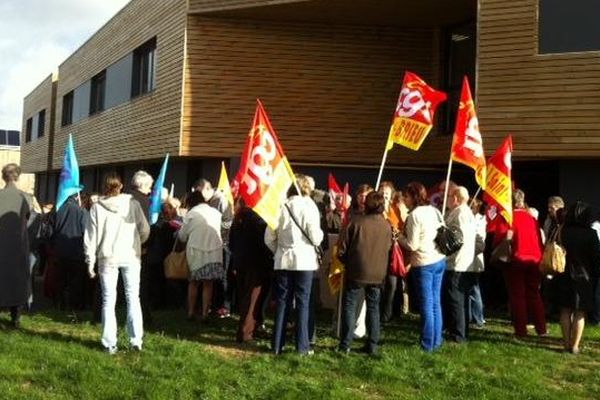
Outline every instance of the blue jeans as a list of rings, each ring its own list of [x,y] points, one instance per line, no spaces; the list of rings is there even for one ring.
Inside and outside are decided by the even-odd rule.
[[[286,328],[286,317],[288,313],[288,307],[291,303],[292,297],[295,301],[297,310],[296,317],[296,350],[300,353],[305,353],[309,351],[309,334],[308,330],[309,310],[310,295],[314,271],[289,271],[279,270],[275,272],[273,294],[277,308],[274,323],[274,328],[272,340],[272,351],[277,354],[281,353],[285,344]]]
[[[442,281],[446,265],[446,260],[444,259],[436,263],[418,267],[414,267],[411,271],[414,277],[418,293],[421,322],[421,346],[426,351],[431,351],[436,349],[442,345],[442,324],[441,293]]]
[[[367,341],[365,347],[366,351],[372,354],[377,353],[377,347],[379,343],[380,335],[380,317],[379,312],[381,292],[381,287],[378,285],[362,285],[352,282],[346,282],[343,295],[342,326],[339,348],[343,350],[349,350],[354,336],[354,329],[356,322],[357,301],[361,290],[364,288],[367,309],[366,314],[367,336]]]
[[[472,322],[481,327],[485,322],[484,315],[484,309],[479,282],[479,273],[477,273],[475,283],[471,290],[469,294],[470,318],[470,322]]]
[[[115,311],[115,307],[117,299],[117,284],[119,273],[122,275],[127,306],[127,330],[129,337],[130,346],[141,346],[143,335],[143,320],[139,294],[140,284],[140,264],[132,264],[115,267],[103,266],[99,266],[99,275],[102,292],[102,324],[103,328],[102,337],[102,345],[106,348],[117,346],[117,323]]]

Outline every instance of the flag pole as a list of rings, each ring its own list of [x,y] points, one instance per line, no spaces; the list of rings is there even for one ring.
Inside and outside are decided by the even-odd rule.
[[[475,200],[481,191],[482,187],[480,185],[477,190],[473,196],[471,201],[470,206],[471,208],[473,205]]]
[[[344,280],[342,276],[339,292],[338,298],[337,317],[336,331],[336,335],[339,339],[341,335],[341,325],[342,303],[343,292],[344,284]]]
[[[446,208],[447,204],[447,199],[449,188],[449,184],[451,173],[452,166],[453,162],[452,157],[450,157],[447,174],[445,182],[445,187],[443,200],[442,215],[446,214],[445,213]]]
[[[379,170],[377,179],[376,184],[374,189],[377,190],[381,181],[382,174],[387,157],[387,154],[389,150],[389,146],[391,137],[391,130],[388,136],[388,140],[387,140],[384,152]]]

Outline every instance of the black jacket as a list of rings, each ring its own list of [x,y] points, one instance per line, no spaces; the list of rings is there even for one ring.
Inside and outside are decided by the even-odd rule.
[[[75,194],[69,198],[53,216],[52,221],[53,232],[52,241],[56,255],[60,259],[85,262],[83,239],[86,225],[89,218],[89,212],[84,208],[79,205]]]

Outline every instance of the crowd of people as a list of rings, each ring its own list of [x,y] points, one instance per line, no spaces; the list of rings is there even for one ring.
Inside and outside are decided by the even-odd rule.
[[[154,179],[146,172],[137,171],[127,191],[116,173],[105,176],[103,194],[74,194],[57,211],[46,205],[40,208],[33,197],[16,188],[21,169],[13,163],[1,169],[6,186],[0,193],[0,308],[9,308],[12,326],[19,328],[21,311],[31,303],[33,265],[44,275],[44,294],[52,298],[57,306],[72,311],[91,309],[102,324],[101,346],[110,354],[117,353],[117,322],[115,313],[121,276],[127,311],[127,330],[131,350],[142,351],[144,326],[152,323],[152,310],[170,307],[185,308],[188,321],[203,324],[238,311],[237,342],[251,342],[264,327],[269,305],[273,307],[272,352],[279,355],[284,350],[288,326],[295,329],[295,350],[302,355],[311,355],[316,338],[317,271],[323,267],[322,254],[335,248],[345,267],[340,314],[341,327],[337,352],[349,353],[359,325],[366,323],[366,339],[361,351],[374,355],[379,353],[382,324],[415,310],[421,318],[420,345],[426,352],[440,348],[444,339],[459,343],[469,340],[469,329],[485,327],[484,304],[491,307],[507,302],[516,338],[525,337],[531,323],[537,335],[547,335],[546,316],[558,313],[565,351],[578,354],[586,318],[593,324],[600,324],[600,217],[588,204],[578,201],[567,207],[559,196],[549,198],[547,218],[540,225],[537,210],[528,207],[522,190],[513,191],[513,225],[508,225],[500,216],[488,222],[483,201],[470,197],[467,188],[448,182],[447,210],[435,205],[423,184],[413,181],[398,192],[392,182],[382,182],[377,190],[365,184],[358,186],[349,209],[343,194],[332,196],[315,188],[313,178],[299,174],[282,205],[278,226],[274,231],[240,198],[233,205],[204,178],[197,181],[191,191],[180,200],[166,195],[158,222],[149,224],[149,197]],[[561,274],[545,275],[540,267],[546,242],[558,242],[566,251],[566,270]],[[172,251],[184,251],[189,271],[187,281],[166,279],[162,263]],[[442,225],[461,232],[462,244],[457,251],[446,255],[436,243]],[[408,273],[401,278],[390,272],[390,257],[394,242],[399,243]],[[335,246],[329,246],[328,234],[338,234]],[[505,287],[506,299],[502,298],[501,287]]]

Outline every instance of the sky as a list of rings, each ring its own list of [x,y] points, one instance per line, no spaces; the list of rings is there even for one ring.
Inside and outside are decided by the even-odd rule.
[[[126,4],[130,0],[0,0],[0,129],[22,130],[23,98],[48,76],[57,70],[59,65]]]

